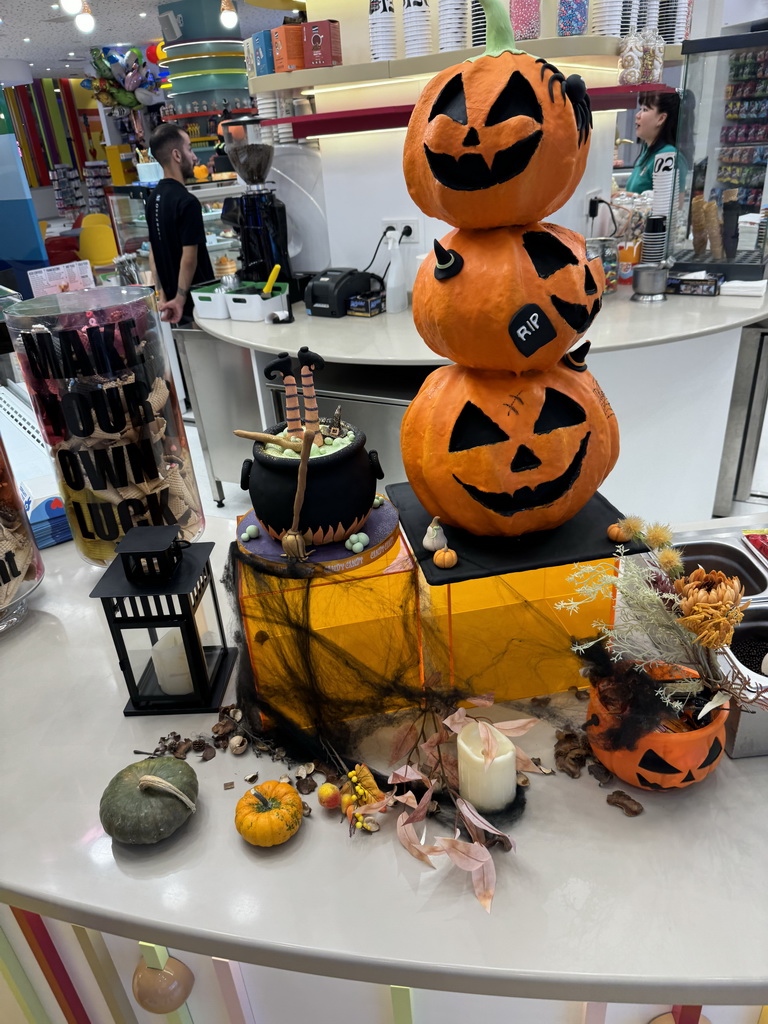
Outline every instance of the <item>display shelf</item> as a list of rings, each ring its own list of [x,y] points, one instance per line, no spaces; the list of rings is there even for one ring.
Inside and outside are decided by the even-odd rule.
[[[452,65],[482,55],[485,47],[471,47],[454,51],[439,52],[423,56],[332,67],[308,69],[260,76],[249,76],[249,89],[252,94],[286,90],[306,89],[432,75]],[[563,64],[595,67],[599,70],[615,70],[621,40],[616,36],[579,36],[542,38],[523,42],[526,50],[549,60],[558,60]],[[681,62],[681,45],[667,45],[665,49],[665,66]]]

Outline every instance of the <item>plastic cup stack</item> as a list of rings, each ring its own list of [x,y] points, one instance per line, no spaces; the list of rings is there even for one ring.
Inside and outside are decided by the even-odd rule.
[[[380,60],[392,60],[397,59],[397,51],[394,0],[370,0],[369,9],[369,26],[371,59],[375,61]]]
[[[641,263],[661,263],[664,258],[664,252],[666,240],[666,216],[652,216],[647,219],[643,237]]]
[[[511,23],[517,40],[538,39],[541,33],[540,10],[540,0],[510,0],[509,6]]]
[[[617,37],[621,34],[622,5],[614,0],[592,0],[592,16],[591,33],[595,35]]]
[[[589,0],[559,0],[557,12],[557,36],[572,36],[585,34],[587,30]]]
[[[259,116],[263,119],[276,119],[279,115],[278,101],[277,94],[274,93],[256,94],[256,104]],[[276,128],[279,126],[268,126],[261,126],[261,137],[263,142],[267,144],[273,144],[278,141]]]
[[[471,45],[474,47],[486,45],[486,24],[485,15],[479,0],[472,0],[471,7]]]
[[[466,47],[468,27],[467,16],[468,10],[466,0],[440,0],[439,11],[439,51],[452,51]]]
[[[411,57],[422,56],[431,53],[431,24],[428,0],[403,0],[403,26],[405,42],[405,57]]]

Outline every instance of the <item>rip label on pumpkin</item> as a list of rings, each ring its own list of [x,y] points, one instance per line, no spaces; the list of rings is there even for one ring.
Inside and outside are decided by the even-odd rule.
[[[517,348],[524,356],[529,357],[555,338],[557,333],[553,325],[540,306],[533,304],[526,304],[515,315],[510,322],[508,330]]]

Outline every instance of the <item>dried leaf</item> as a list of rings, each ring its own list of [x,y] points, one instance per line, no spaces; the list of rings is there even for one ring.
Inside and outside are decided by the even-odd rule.
[[[433,786],[430,785],[422,796],[414,810],[409,815],[406,820],[406,824],[413,824],[424,819],[426,817],[430,801],[431,801],[433,790]]]
[[[174,757],[181,759],[186,759],[186,754],[192,749],[192,741],[189,739],[185,739],[177,744],[174,753]]]
[[[593,763],[588,765],[588,773],[597,780],[600,786],[606,785],[612,782],[614,778],[613,773],[601,763]]]
[[[214,758],[216,753],[215,749],[211,744],[207,744],[202,754],[202,761],[208,761]]]
[[[576,699],[580,701],[588,701],[590,696],[589,691],[589,686],[581,688],[573,685],[569,687],[569,691],[573,693]]]
[[[307,795],[314,791],[317,787],[316,781],[311,777],[298,777],[296,783],[296,788],[299,793],[303,795]]]
[[[360,785],[372,799],[377,800],[381,799],[384,795],[378,786],[369,768],[363,763],[355,765],[355,773],[357,777],[357,785]]]
[[[395,801],[399,802],[411,807],[416,807],[418,802],[414,793],[410,790],[405,793],[394,796]]]
[[[591,749],[585,736],[568,730],[564,731],[557,730],[556,735],[556,741],[554,749],[555,764],[557,769],[564,772],[573,778],[579,778],[582,770],[591,754]]]
[[[440,846],[420,845],[414,826],[406,823],[408,816],[407,812],[402,812],[397,821],[397,835],[402,846],[415,858],[425,863],[431,867],[435,867],[429,857],[445,852]]]
[[[443,724],[447,726],[451,730],[456,733],[460,733],[464,726],[471,720],[464,708],[459,708],[454,714],[443,720]]]
[[[478,900],[487,912],[490,913],[495,890],[496,878],[496,874],[495,865],[491,857],[488,860],[477,867],[472,872],[472,878],[475,894]]]
[[[230,782],[225,782],[223,785],[223,789],[226,790],[230,790],[234,789],[234,781],[228,781]]]
[[[516,761],[518,770],[528,772],[535,772],[541,774],[556,774],[553,770],[545,768],[537,763],[518,747],[516,747]]]
[[[494,835],[501,837],[503,841],[501,845],[507,851],[516,849],[514,840],[506,833],[498,829],[481,815],[474,806],[463,798],[459,797],[456,802],[457,809],[465,822],[471,821],[480,828]]]
[[[486,772],[494,760],[498,752],[498,740],[492,728],[485,722],[479,720],[478,725],[479,735],[482,742],[482,752],[484,759],[484,769]]]
[[[449,857],[454,864],[463,870],[472,871],[491,859],[491,854],[485,847],[476,842],[468,843],[462,840],[443,837],[438,837],[435,842]]]
[[[411,766],[406,764],[394,770],[387,780],[389,784],[406,783],[412,781],[419,781],[426,782],[422,774]]]
[[[249,784],[252,784],[258,781],[259,773],[255,772],[244,776],[244,781]]]
[[[642,813],[644,809],[642,805],[631,797],[625,791],[617,790],[607,795],[607,804],[619,807],[624,811],[625,815],[633,817]]]
[[[407,722],[397,729],[393,738],[388,762],[390,765],[398,762],[412,750],[416,745],[418,741],[418,730],[413,722]]]
[[[479,695],[466,699],[466,703],[471,705],[480,707],[485,706],[490,706],[494,704],[494,693],[486,693],[488,694]]]
[[[540,758],[538,757],[532,757],[531,760],[535,766],[539,769],[542,774],[548,775],[552,775],[556,774],[555,770],[544,766]]]
[[[455,734],[445,729],[441,728],[439,730],[428,737],[424,742],[420,744],[420,749],[424,751],[433,749],[439,746],[443,743],[454,740]]]
[[[540,722],[538,718],[530,718],[499,722],[494,722],[493,727],[509,738],[513,738],[524,734]]]
[[[446,779],[449,785],[455,789],[459,789],[458,761],[457,756],[452,753],[442,752],[442,764]]]

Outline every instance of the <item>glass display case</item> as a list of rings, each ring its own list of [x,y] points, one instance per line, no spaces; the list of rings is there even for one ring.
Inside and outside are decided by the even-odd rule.
[[[685,41],[682,47],[685,63],[677,146],[681,155],[679,185],[671,203],[668,251],[678,271],[706,270],[729,279],[762,279],[766,268],[766,221],[768,202],[765,189],[768,160],[768,30],[746,34]]]
[[[135,253],[139,259],[149,261],[149,240],[145,211],[145,202],[150,193],[151,186],[143,185],[115,186],[108,195],[109,211],[113,224],[120,254]],[[220,219],[225,198],[242,194],[245,186],[229,183],[220,185],[212,183],[199,186],[190,186],[189,191],[196,195],[201,202],[208,249],[213,267],[221,257],[236,259],[240,251],[240,243],[233,229]]]

